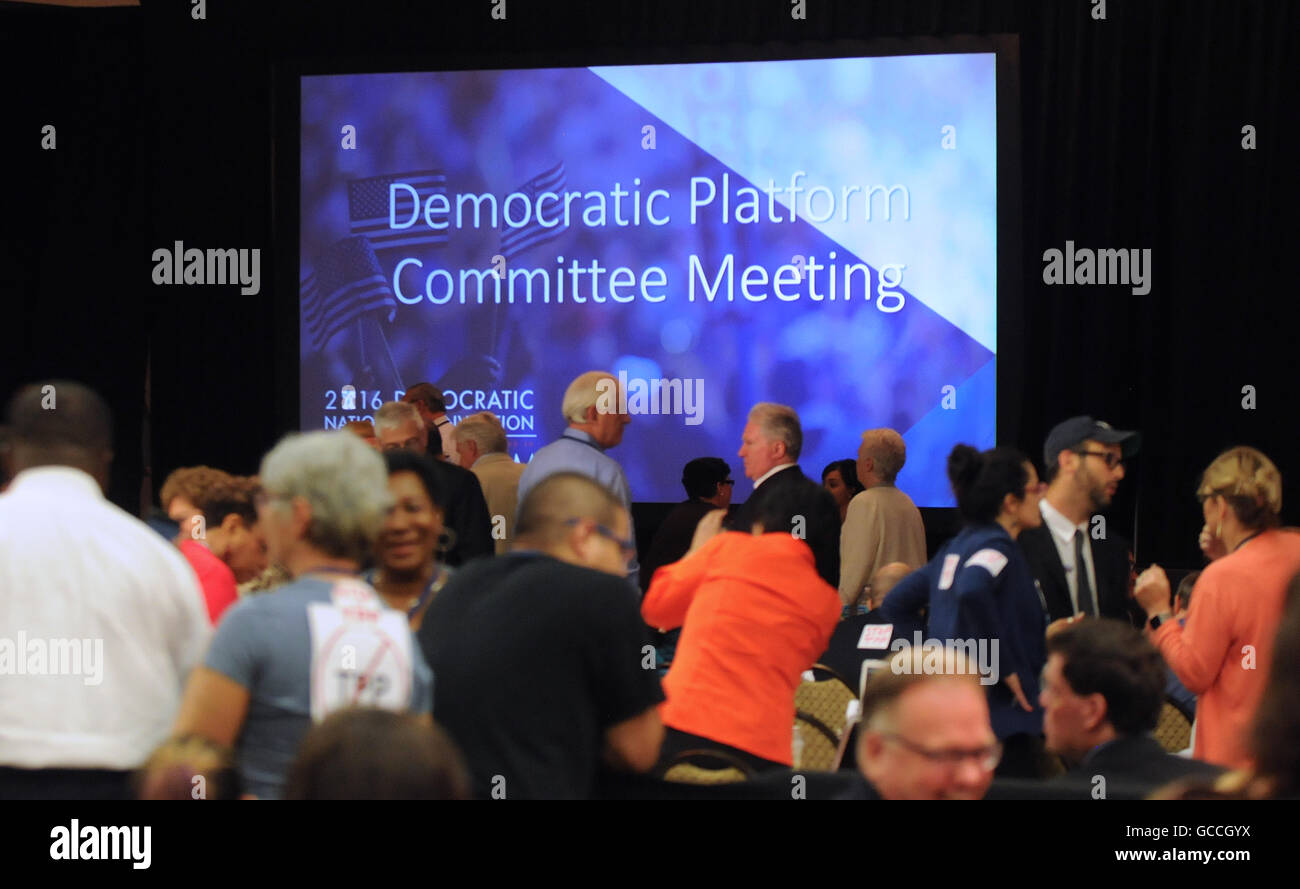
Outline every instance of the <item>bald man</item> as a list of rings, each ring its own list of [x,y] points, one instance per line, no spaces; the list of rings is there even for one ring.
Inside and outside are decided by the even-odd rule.
[[[460,569],[432,602],[419,632],[420,645],[437,678],[434,718],[451,733],[465,753],[479,797],[518,799],[586,798],[592,794],[601,761],[620,770],[644,772],[656,763],[664,732],[656,705],[664,699],[636,599],[627,595],[626,572],[633,550],[629,515],[615,495],[583,474],[560,472],[539,481],[519,505],[513,551],[493,559],[479,560]]]
[[[50,650],[50,664],[41,659],[38,670],[6,671],[0,701],[0,799],[130,799],[130,774],[169,733],[187,673],[201,660],[210,632],[204,601],[193,571],[176,548],[105,497],[112,458],[112,417],[103,399],[82,384],[58,380],[23,387],[8,405],[9,442],[4,455],[13,479],[0,504],[0,639],[27,638],[26,658],[35,649]]]

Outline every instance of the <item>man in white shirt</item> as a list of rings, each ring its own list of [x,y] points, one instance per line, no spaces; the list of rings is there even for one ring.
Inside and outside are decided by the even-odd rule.
[[[198,580],[177,549],[104,497],[112,455],[111,417],[105,403],[80,383],[57,382],[24,387],[9,404],[10,437],[4,459],[14,477],[0,504],[0,798],[121,798],[129,795],[129,775],[168,734],[188,672],[201,660],[210,633]]]
[[[413,385],[405,391],[401,400],[415,406],[430,433],[430,455],[456,465],[461,465],[454,436],[454,425],[446,413],[446,403],[443,391],[430,383],[422,382]]]
[[[1041,591],[1050,621],[1076,616],[1107,617],[1141,623],[1141,617],[1128,594],[1129,565],[1126,546],[1111,535],[1093,533],[1092,515],[1108,507],[1125,472],[1123,463],[1137,452],[1141,437],[1136,432],[1119,430],[1085,415],[1061,422],[1049,433],[1043,454],[1050,486],[1040,503],[1043,526],[1022,531],[1018,540]]]

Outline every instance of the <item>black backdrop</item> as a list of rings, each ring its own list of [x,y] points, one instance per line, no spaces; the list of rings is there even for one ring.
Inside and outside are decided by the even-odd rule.
[[[137,9],[63,10],[0,2],[0,144],[4,158],[0,396],[38,377],[61,376],[86,380],[111,400],[119,426],[112,497],[128,510],[140,511],[143,443],[151,445],[155,482],[176,465],[207,463],[247,473],[292,421],[292,384],[294,287],[271,273],[290,246],[275,241],[276,152],[297,148],[275,143],[273,72],[296,60],[321,65],[360,56],[437,64],[439,55],[473,53],[488,67],[508,67],[516,54],[548,49],[607,55],[621,49],[754,48],[773,53],[808,42],[960,34],[1019,35],[1024,310],[1001,326],[1024,340],[1016,355],[1000,351],[1000,435],[1040,460],[1043,436],[1058,419],[1085,412],[1144,432],[1145,445],[1109,514],[1112,530],[1137,540],[1139,561],[1192,566],[1200,518],[1192,493],[1198,471],[1226,445],[1250,443],[1274,457],[1287,477],[1285,516],[1295,524],[1300,458],[1296,444],[1293,256],[1297,197],[1292,91],[1299,80],[1300,9],[1284,0],[1108,0],[1106,21],[1092,19],[1092,0],[806,0],[807,20],[792,20],[790,0],[573,0],[508,0],[506,21],[491,20],[492,0],[279,3],[271,0],[207,0],[205,21],[192,20],[189,1],[145,2]],[[236,288],[168,288],[151,284],[151,250],[179,239],[198,246],[261,247],[262,292],[242,297]],[[1151,248],[1154,286],[1142,297],[1123,287],[1047,287],[1042,284],[1042,252],[1069,239],[1080,246]],[[40,150],[43,125],[57,126],[57,150]],[[144,434],[146,369],[151,380],[150,435]],[[1243,151],[1241,130],[1256,127],[1258,148]],[[1243,386],[1255,386],[1256,409],[1242,409]]]

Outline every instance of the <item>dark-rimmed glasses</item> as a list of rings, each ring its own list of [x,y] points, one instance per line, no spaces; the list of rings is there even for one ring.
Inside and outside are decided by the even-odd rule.
[[[1117,455],[1112,452],[1082,450],[1074,451],[1081,456],[1094,456],[1102,459],[1105,463],[1108,469],[1113,469],[1115,466],[1124,462],[1122,455]]]

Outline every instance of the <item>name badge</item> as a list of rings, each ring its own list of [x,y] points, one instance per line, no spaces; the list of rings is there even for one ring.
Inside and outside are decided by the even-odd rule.
[[[867,624],[863,628],[856,648],[863,649],[876,650],[888,648],[892,637],[893,624]]]
[[[407,617],[402,612],[385,608],[377,593],[368,585],[358,580],[345,580],[333,586],[330,603],[314,602],[307,607],[312,649],[310,699],[312,720],[318,722],[336,710],[351,706],[369,706],[400,711],[409,708],[413,686],[412,638]]]

